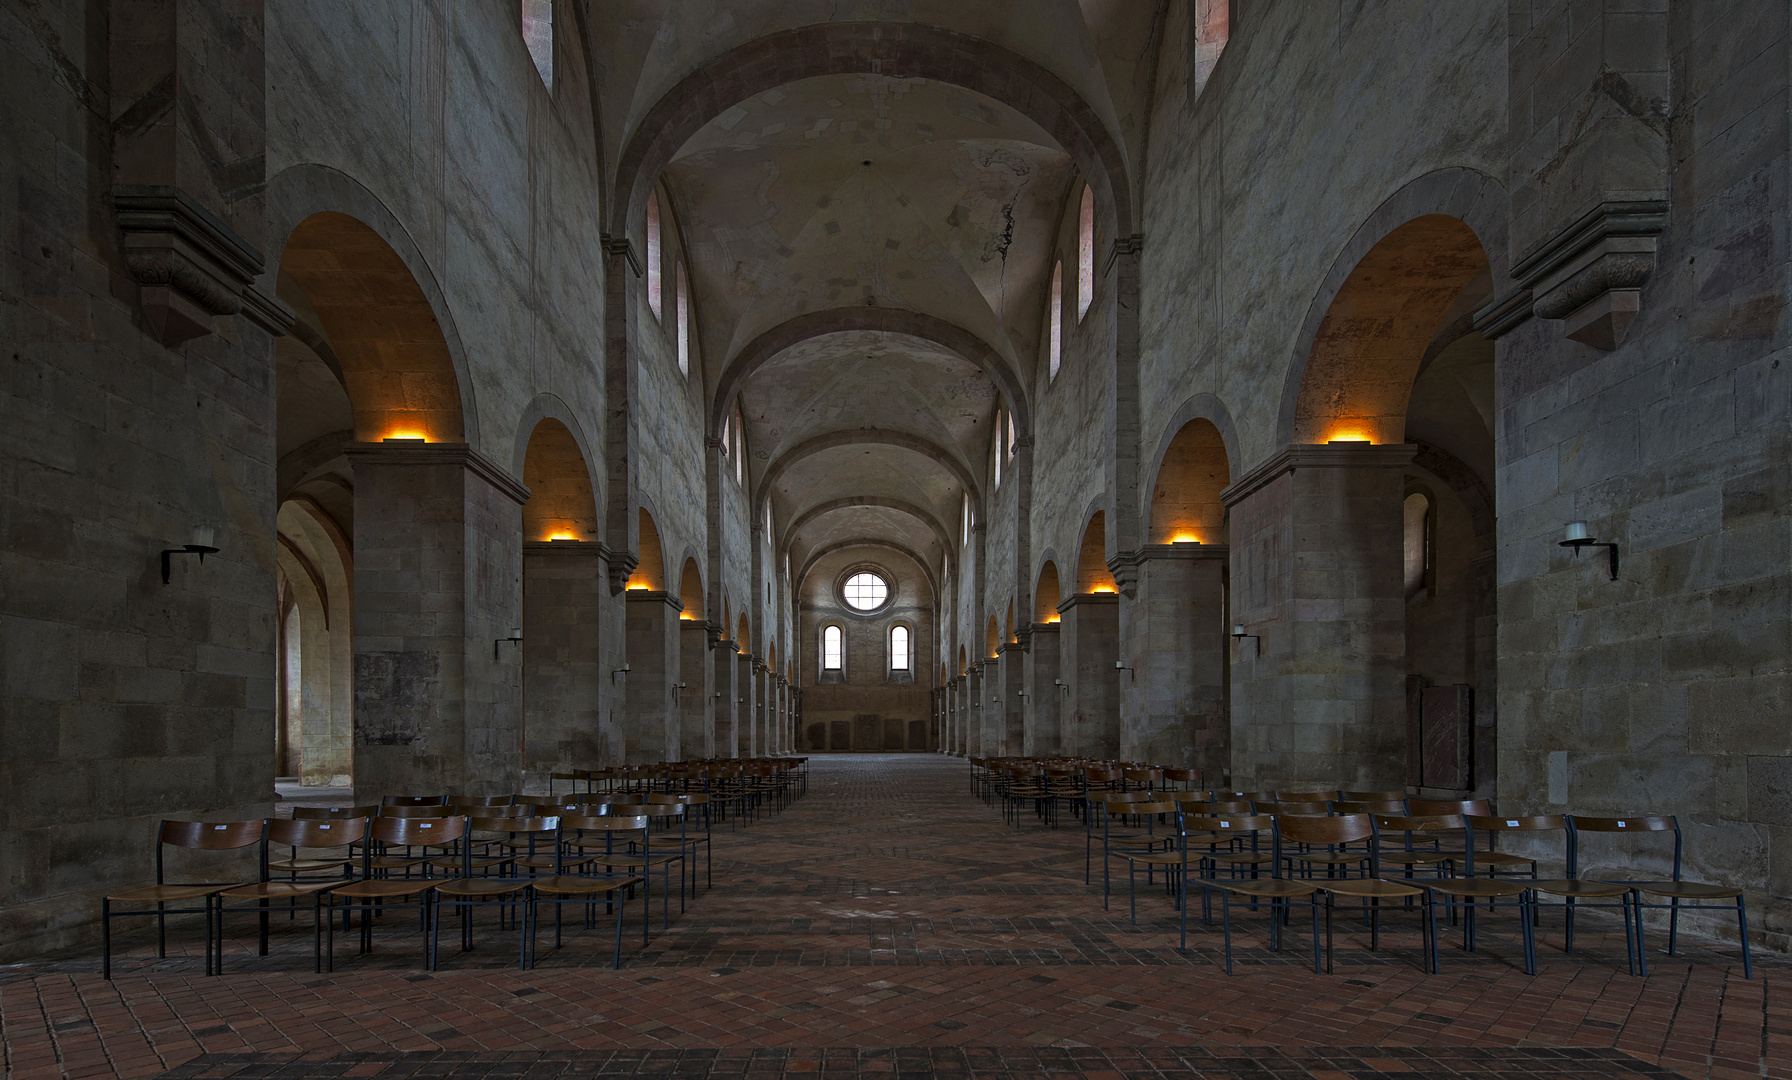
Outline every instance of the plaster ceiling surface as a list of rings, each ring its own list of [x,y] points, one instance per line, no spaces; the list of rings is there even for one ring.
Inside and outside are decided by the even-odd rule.
[[[742,405],[758,469],[813,436],[864,425],[870,415],[879,429],[903,431],[957,452],[963,462],[977,461],[988,438],[997,395],[994,385],[974,364],[930,342],[904,335],[850,330],[808,339],[784,351],[753,374],[743,386]]]
[[[860,507],[850,511],[837,511],[822,515],[805,525],[790,544],[794,565],[799,568],[816,552],[836,544],[857,539],[887,540],[930,560],[938,555],[939,545],[932,530],[924,523],[902,511],[879,507]]]
[[[775,479],[773,487],[774,525],[780,533],[811,508],[839,500],[854,498],[883,498],[924,507],[948,531],[957,526],[961,496],[958,482],[941,464],[918,452],[886,446],[848,445],[827,449],[797,462]],[[874,516],[871,508],[861,507],[838,515],[843,522],[867,522]]]
[[[925,312],[976,333],[1023,371],[1028,369],[1040,334],[1052,234],[1074,172],[1070,159],[1038,125],[988,98],[935,81],[854,75],[811,78],[768,91],[724,113],[689,141],[664,172],[690,252],[705,355],[721,363],[762,332],[804,312],[868,303]]]
[[[613,164],[653,108],[682,80],[751,40],[809,25],[834,22],[879,22],[925,25],[980,38],[1038,65],[1071,87],[1136,160],[1144,105],[1144,58],[1153,45],[1156,4],[1133,0],[876,0],[595,0],[591,7],[593,63],[601,78],[599,97],[606,136],[605,160]]]

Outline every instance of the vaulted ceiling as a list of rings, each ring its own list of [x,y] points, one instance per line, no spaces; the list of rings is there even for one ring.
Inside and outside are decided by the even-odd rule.
[[[760,3],[599,0],[592,9],[596,25],[617,30],[597,44],[607,161],[615,163],[665,129],[693,132],[665,150],[657,176],[686,249],[712,419],[737,399],[746,423],[752,491],[767,495],[793,570],[843,543],[881,540],[939,566],[956,543],[965,495],[980,506],[997,408],[1031,386],[1042,335],[1056,229],[1080,190],[1076,151],[1037,121],[1025,86],[1001,100],[972,88],[964,66],[991,55],[1053,83],[1122,160],[1138,155],[1161,4],[1122,0],[1021,0],[969,4],[936,0],[816,0]],[[908,70],[841,70],[836,57],[801,55],[805,41],[780,39],[790,58],[764,60],[791,75],[766,77],[754,52],[756,39],[848,22],[873,50],[888,28],[922,26],[956,50],[937,64],[907,62]],[[925,317],[899,331],[857,313],[893,310]],[[679,128],[680,117],[708,107],[702,126]]]

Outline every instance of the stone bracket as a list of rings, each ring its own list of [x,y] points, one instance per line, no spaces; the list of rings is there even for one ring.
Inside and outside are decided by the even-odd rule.
[[[263,269],[263,255],[180,188],[156,187],[114,192],[114,208],[123,236],[122,250],[128,268],[139,286],[139,302],[146,326],[163,345],[172,345],[214,332],[216,317],[245,311],[245,293]],[[257,293],[248,300],[251,318],[265,328],[276,324],[282,333],[292,318],[280,303]]]
[[[1606,201],[1532,249],[1514,263],[1513,277],[1520,287],[1477,312],[1474,326],[1490,339],[1495,339],[1532,317],[1565,320],[1564,336],[1606,351],[1617,349],[1639,310],[1641,288],[1653,271],[1658,237],[1667,224],[1668,203],[1662,200]]]
[[[1101,272],[1104,277],[1111,271],[1116,261],[1123,255],[1141,255],[1143,247],[1143,234],[1135,233],[1128,236],[1116,239],[1113,244],[1109,256],[1103,265]]]
[[[622,594],[626,589],[627,582],[633,571],[639,564],[639,556],[625,550],[613,554],[608,565],[611,591],[613,595]]]
[[[600,242],[606,254],[612,256],[621,255],[637,277],[645,276],[645,268],[633,249],[631,241],[625,237],[614,237],[606,233],[600,235]]]

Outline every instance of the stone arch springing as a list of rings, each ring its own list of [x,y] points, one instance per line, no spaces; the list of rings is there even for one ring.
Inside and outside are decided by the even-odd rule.
[[[530,541],[594,541],[600,538],[598,517],[588,464],[570,430],[556,418],[544,418],[537,423],[527,443],[522,473],[532,497],[523,506],[524,539]]]
[[[704,617],[704,598],[703,585],[697,561],[694,557],[686,557],[682,571],[679,594],[683,607],[681,618],[686,621],[702,621]]]
[[[1035,589],[1035,601],[1033,621],[1037,624],[1055,624],[1060,622],[1061,617],[1057,609],[1062,598],[1058,571],[1054,561],[1047,559],[1039,572]]]
[[[996,616],[990,615],[987,621],[985,637],[985,656],[991,658],[996,657],[1001,641],[1000,632]]]
[[[645,506],[638,509],[640,553],[639,560],[628,581],[626,588],[632,591],[646,590],[660,592],[667,588],[663,551],[660,536],[652,515]]]
[[[1208,419],[1194,418],[1180,428],[1162,454],[1151,490],[1148,521],[1149,544],[1198,543],[1210,545],[1224,542],[1226,509],[1220,495],[1229,484],[1231,472],[1224,439],[1219,429]]]
[[[1077,568],[1076,593],[1112,593],[1117,591],[1115,580],[1107,565],[1106,556],[1105,511],[1097,510],[1091,517],[1085,529],[1080,547]]]

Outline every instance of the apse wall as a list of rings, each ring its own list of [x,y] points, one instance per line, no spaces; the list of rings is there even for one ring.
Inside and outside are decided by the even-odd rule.
[[[802,588],[798,661],[803,683],[802,723],[794,745],[798,753],[921,751],[935,749],[930,732],[932,689],[938,680],[933,667],[934,597],[928,578],[909,559],[886,548],[867,546],[842,549],[817,561]],[[887,607],[870,614],[857,612],[841,602],[837,585],[842,575],[861,566],[887,576],[895,591]],[[887,665],[890,628],[899,624],[912,631],[910,674],[893,676]],[[840,672],[823,670],[821,635],[826,626],[839,626],[844,636],[844,661]]]

